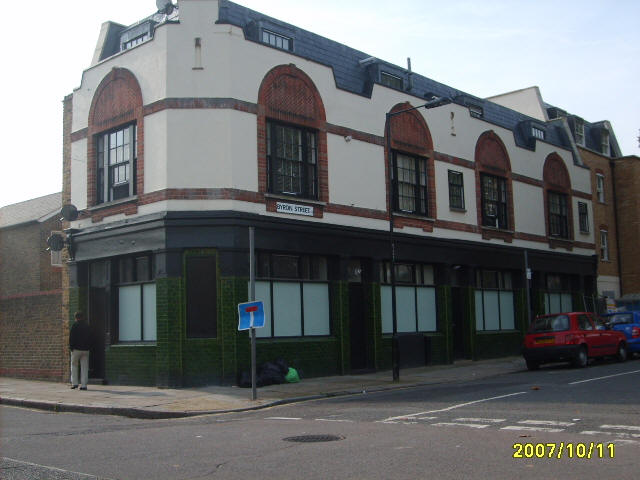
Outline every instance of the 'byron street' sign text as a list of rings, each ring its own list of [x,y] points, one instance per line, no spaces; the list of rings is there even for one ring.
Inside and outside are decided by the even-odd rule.
[[[276,202],[276,210],[278,213],[297,214],[295,215],[314,216],[314,207],[302,205],[286,203],[282,202]]]

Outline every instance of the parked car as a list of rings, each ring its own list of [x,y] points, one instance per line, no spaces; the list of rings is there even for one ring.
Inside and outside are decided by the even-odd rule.
[[[626,312],[620,312],[603,315],[603,321],[614,330],[620,331],[625,334],[629,353],[636,353],[640,354],[640,311],[628,311]]]
[[[625,361],[627,357],[627,340],[624,333],[607,327],[602,321],[589,312],[570,312],[538,316],[533,320],[525,337],[523,348],[523,355],[529,370],[534,370],[544,363],[568,361],[577,367],[587,367],[588,359],[593,357],[614,356],[620,361]]]

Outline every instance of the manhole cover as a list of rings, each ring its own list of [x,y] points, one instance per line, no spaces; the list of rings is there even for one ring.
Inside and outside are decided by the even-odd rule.
[[[341,440],[345,438],[341,436],[331,435],[303,435],[299,436],[287,437],[283,439],[284,441],[293,442],[311,443],[314,442],[327,442]]]

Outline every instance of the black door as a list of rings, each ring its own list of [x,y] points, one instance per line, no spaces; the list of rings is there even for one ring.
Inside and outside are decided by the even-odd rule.
[[[351,370],[362,370],[368,367],[366,340],[367,335],[365,318],[363,285],[360,283],[349,283],[349,302],[350,324],[350,347],[351,353],[350,357],[351,363]]]
[[[105,336],[106,328],[108,303],[107,298],[107,290],[104,288],[99,288],[91,287],[89,295],[89,309],[88,322],[91,328],[92,340],[92,346],[90,350],[89,365],[89,376],[93,379],[104,379],[105,371]]]
[[[452,311],[453,333],[453,347],[454,359],[460,359],[467,358],[465,347],[465,318],[463,306],[463,298],[462,289],[453,287],[452,290],[452,301],[453,307]]]

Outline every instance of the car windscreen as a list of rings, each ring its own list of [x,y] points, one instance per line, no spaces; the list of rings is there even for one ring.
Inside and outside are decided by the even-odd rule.
[[[609,316],[611,317],[606,317],[606,321],[613,325],[620,324],[629,324],[633,323],[633,313],[621,313],[617,314]]]
[[[529,329],[529,333],[565,331],[569,329],[569,317],[566,315],[557,315],[555,316],[548,316],[535,318]]]

